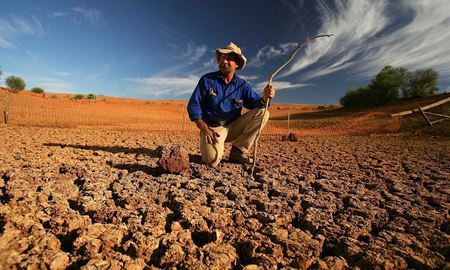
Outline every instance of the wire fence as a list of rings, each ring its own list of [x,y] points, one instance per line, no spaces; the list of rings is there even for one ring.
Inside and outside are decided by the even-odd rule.
[[[95,100],[75,100],[63,95],[58,96],[27,93],[13,93],[0,88],[0,111],[3,116],[3,124],[14,125],[67,128],[78,127],[89,127],[129,130],[188,132],[198,132],[197,127],[190,120],[187,113],[187,101],[149,101],[100,97]],[[362,134],[381,132],[394,132],[402,129],[402,124],[411,121],[406,118],[396,117],[390,117],[389,113],[380,111],[376,112],[348,113],[337,112],[333,113],[325,112],[309,113],[307,117],[287,112],[282,116],[272,117],[263,131],[262,135],[282,135],[293,133],[299,136],[308,136]],[[450,102],[428,111],[441,114],[449,114]],[[437,115],[430,114],[429,118],[433,118]],[[277,109],[272,107],[272,111]]]
[[[65,127],[65,128],[85,126],[118,129],[187,132],[199,132],[194,123],[190,121],[187,112],[187,102],[179,101],[159,101],[123,100],[111,98],[104,98],[100,97],[95,100],[76,100],[70,99],[64,96],[46,96],[35,94],[23,94],[11,93],[7,91],[1,91],[1,97],[0,110],[3,114],[3,123],[10,125],[52,127]],[[285,127],[269,124],[264,130],[264,134],[283,134],[287,130]]]

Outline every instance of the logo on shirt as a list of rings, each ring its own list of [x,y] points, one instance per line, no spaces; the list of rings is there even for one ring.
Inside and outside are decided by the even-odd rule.
[[[209,94],[212,96],[217,96],[217,94],[215,90],[211,87],[209,89]]]
[[[240,108],[242,105],[243,101],[242,99],[234,98],[234,105],[236,108]]]

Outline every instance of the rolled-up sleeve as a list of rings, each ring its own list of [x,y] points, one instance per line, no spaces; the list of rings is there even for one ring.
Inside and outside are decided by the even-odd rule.
[[[243,90],[244,106],[248,109],[262,108],[265,106],[262,102],[262,97],[253,89],[249,83],[245,82],[244,88]]]

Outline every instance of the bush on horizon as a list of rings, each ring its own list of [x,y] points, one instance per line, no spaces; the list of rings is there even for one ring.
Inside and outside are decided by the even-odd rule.
[[[94,94],[88,94],[87,97],[87,99],[92,100],[96,100],[97,96]]]
[[[45,92],[43,88],[39,87],[35,87],[31,89],[31,92],[39,94],[41,94]]]
[[[376,76],[374,80],[367,86],[349,90],[340,100],[341,105],[348,108],[356,108],[377,106],[390,104],[399,99],[402,92],[402,98],[408,98],[419,97],[434,93],[438,91],[437,83],[438,73],[432,69],[418,70],[412,73],[407,69],[403,67],[395,68],[391,66],[385,66]]]
[[[84,95],[80,94],[75,94],[73,97],[74,100],[80,100],[84,99]]]
[[[26,84],[22,78],[17,76],[10,76],[5,79],[5,81],[6,85],[10,88],[12,88],[18,90],[24,90],[26,86]]]

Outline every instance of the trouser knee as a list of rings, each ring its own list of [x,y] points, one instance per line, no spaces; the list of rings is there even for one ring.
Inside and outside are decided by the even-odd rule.
[[[211,167],[215,167],[220,163],[220,159],[216,158],[218,157],[213,157],[205,155],[202,155],[202,161],[207,165]]]

